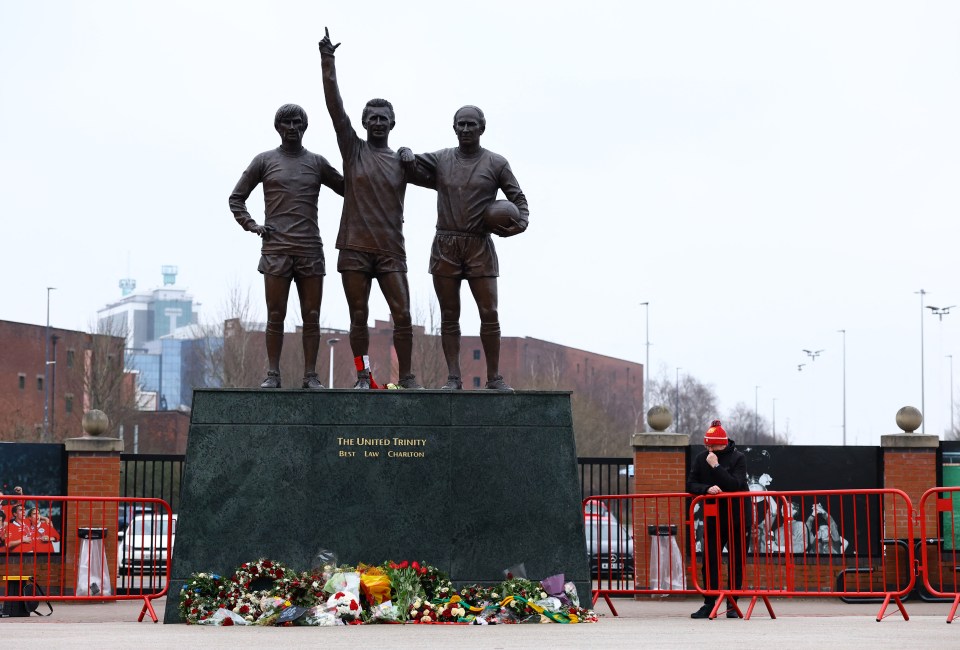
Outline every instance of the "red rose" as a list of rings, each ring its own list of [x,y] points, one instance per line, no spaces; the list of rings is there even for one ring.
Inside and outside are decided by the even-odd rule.
[[[273,565],[271,561],[267,560],[266,560],[261,564],[266,568],[271,568]]]
[[[409,566],[409,562],[405,560],[406,561],[401,562],[400,566],[399,567],[400,569],[404,569],[408,567]]]
[[[419,570],[420,566],[418,562],[416,561],[414,561],[411,566],[416,570]]]
[[[249,606],[245,605],[242,605],[239,609],[239,613],[241,614],[245,614],[249,613]]]
[[[222,624],[224,626],[231,626],[235,625],[233,619],[228,617],[228,618],[223,619]]]
[[[194,608],[191,610],[191,614],[197,614],[199,610],[196,608]]]

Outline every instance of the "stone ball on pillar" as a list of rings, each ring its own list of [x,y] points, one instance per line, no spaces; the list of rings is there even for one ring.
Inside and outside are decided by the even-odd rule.
[[[673,420],[671,411],[665,405],[657,405],[649,409],[647,413],[647,422],[651,429],[658,432],[663,432],[672,424]]]
[[[923,416],[919,409],[912,406],[904,406],[897,411],[896,418],[896,424],[906,433],[914,433],[920,426],[923,421]]]
[[[84,413],[82,420],[82,428],[86,436],[100,436],[108,430],[110,424],[108,416],[101,410],[94,409]]]

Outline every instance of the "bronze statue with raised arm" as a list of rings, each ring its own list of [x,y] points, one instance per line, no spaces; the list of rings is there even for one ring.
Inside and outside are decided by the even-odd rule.
[[[324,389],[315,372],[320,340],[319,321],[325,264],[318,224],[318,195],[323,184],[343,197],[345,179],[323,156],[308,151],[301,143],[309,122],[305,111],[298,105],[286,104],[277,111],[273,125],[282,139],[278,148],[257,155],[243,173],[229,198],[230,209],[241,227],[262,237],[261,256],[258,269],[264,278],[267,312],[266,345],[269,371],[260,388],[281,388],[280,364],[284,327],[290,284],[296,282],[303,323],[304,374],[301,387],[309,389]],[[262,182],[265,210],[264,224],[258,224],[248,213],[245,202],[255,187]]]
[[[366,141],[358,136],[344,108],[337,80],[335,53],[340,44],[332,44],[327,30],[319,44],[325,100],[336,134],[343,161],[345,195],[336,246],[339,250],[338,265],[350,314],[350,342],[357,370],[356,389],[371,389],[371,377],[368,354],[369,342],[368,322],[370,293],[373,280],[377,280],[393,318],[393,342],[397,354],[400,388],[422,389],[411,370],[412,340],[413,335],[403,228],[404,193],[408,182],[426,185],[426,180],[418,180],[416,165],[401,165],[401,158],[410,164],[414,159],[412,152],[404,147],[395,152],[389,148],[388,138],[396,123],[392,104],[385,99],[372,99],[365,104],[360,122],[366,133]]]
[[[499,274],[498,259],[490,233],[505,237],[524,232],[530,216],[527,201],[506,159],[480,146],[480,136],[484,133],[486,124],[483,112],[475,106],[464,106],[455,113],[452,127],[459,141],[458,147],[416,156],[415,166],[430,177],[431,184],[438,192],[438,220],[429,265],[441,312],[441,340],[448,371],[448,379],[443,389],[462,390],[460,363],[460,292],[462,280],[466,279],[479,311],[481,344],[485,357],[487,377],[486,389],[512,391],[499,372],[500,341],[501,337],[498,310],[497,278]],[[517,207],[517,215],[509,223],[486,227],[484,212],[494,204],[498,190],[502,190],[508,200]]]

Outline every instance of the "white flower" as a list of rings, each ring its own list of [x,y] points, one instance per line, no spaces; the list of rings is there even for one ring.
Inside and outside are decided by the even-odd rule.
[[[492,598],[496,600],[500,598],[498,594],[495,592],[494,591],[491,595]]]

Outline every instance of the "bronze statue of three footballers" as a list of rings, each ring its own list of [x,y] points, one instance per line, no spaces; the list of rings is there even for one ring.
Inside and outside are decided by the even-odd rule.
[[[394,152],[387,143],[396,120],[392,104],[384,99],[371,99],[364,107],[360,120],[367,139],[359,138],[345,110],[337,82],[334,46],[327,33],[319,43],[325,102],[332,121],[343,160],[343,177],[321,156],[309,152],[301,145],[308,118],[299,106],[286,105],[278,111],[274,124],[281,137],[281,147],[255,156],[230,196],[230,209],[242,227],[263,237],[259,270],[264,276],[268,319],[266,337],[268,374],[261,388],[281,388],[279,362],[290,282],[297,284],[303,320],[304,372],[302,388],[323,389],[315,371],[319,340],[319,316],[325,267],[318,225],[317,199],[322,184],[344,197],[337,242],[338,264],[350,314],[349,337],[357,371],[356,389],[370,389],[372,380],[368,358],[368,301],[375,278],[391,311],[401,388],[422,389],[411,369],[412,329],[404,236],[402,230],[405,189],[408,183],[437,190],[438,221],[429,264],[441,312],[441,341],[449,375],[442,389],[461,390],[459,317],[461,283],[466,280],[479,310],[481,343],[485,356],[488,390],[513,391],[499,373],[500,331],[497,303],[498,260],[490,233],[508,237],[525,231],[529,216],[527,201],[506,159],[479,146],[486,122],[482,111],[473,105],[457,109],[452,124],[459,146],[416,156],[405,146]],[[514,216],[489,227],[484,216],[494,204],[499,189],[516,208]],[[245,200],[259,182],[264,186],[265,220],[261,226],[246,211]]]

